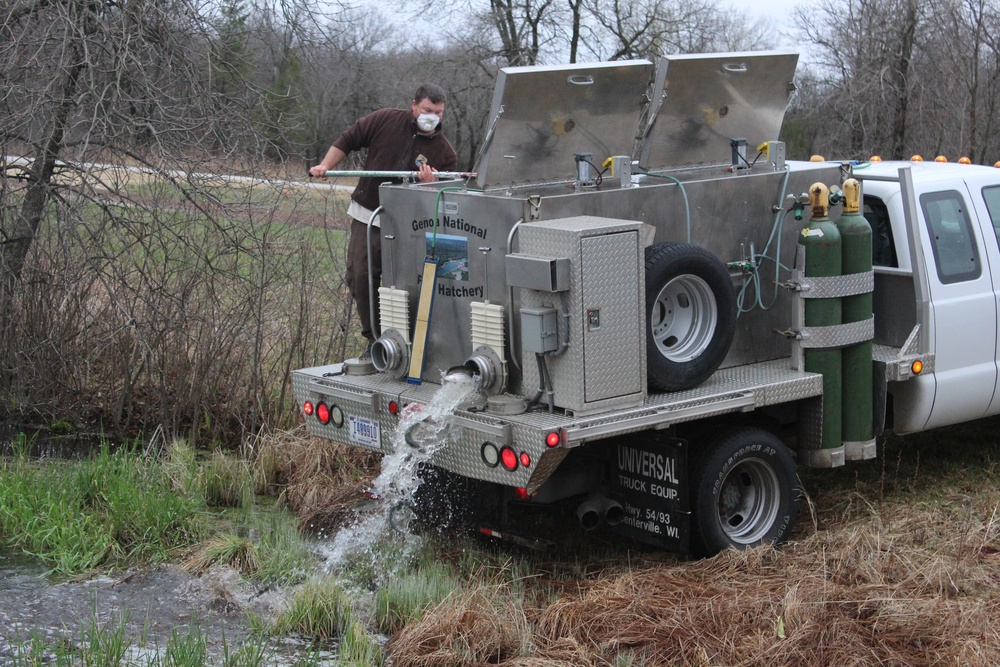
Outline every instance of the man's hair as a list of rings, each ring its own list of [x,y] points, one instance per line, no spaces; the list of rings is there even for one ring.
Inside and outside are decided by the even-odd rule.
[[[446,92],[439,86],[432,83],[424,83],[418,87],[414,96],[414,102],[418,103],[425,99],[429,99],[431,103],[436,104],[444,103],[446,100]]]

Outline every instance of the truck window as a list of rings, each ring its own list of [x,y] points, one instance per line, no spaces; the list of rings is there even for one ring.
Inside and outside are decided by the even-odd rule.
[[[938,276],[942,284],[961,282],[974,279],[980,276],[980,262],[964,200],[958,192],[954,191],[921,194],[920,203],[930,236]]]
[[[873,266],[898,267],[898,263],[896,255],[889,216],[887,207],[879,197],[866,195],[863,202],[863,215],[872,227],[872,260]]]
[[[1000,246],[1000,186],[990,186],[983,188],[982,193],[984,199],[989,213],[998,243]]]

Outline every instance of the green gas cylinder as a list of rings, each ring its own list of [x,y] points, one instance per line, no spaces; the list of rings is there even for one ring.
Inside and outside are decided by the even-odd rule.
[[[829,189],[823,183],[815,183],[808,189],[812,214],[810,219],[799,235],[798,242],[805,250],[805,264],[804,271],[806,278],[841,276],[842,256],[841,236],[837,227],[829,218]],[[840,348],[810,348],[805,349],[805,370],[821,374],[823,378],[823,424],[822,449],[833,449],[842,447],[842,356]],[[805,300],[805,327],[822,327],[842,324],[841,298],[810,298]]]
[[[872,375],[873,371],[871,340],[842,349],[842,372],[843,394],[842,435],[846,459],[874,458],[873,401]],[[843,275],[869,273],[872,269],[872,228],[860,212],[860,183],[854,178],[845,181],[842,187],[844,194],[844,210],[836,225],[841,235],[842,251],[841,271]],[[846,323],[866,321],[872,318],[873,306],[872,292],[842,298],[842,321]]]

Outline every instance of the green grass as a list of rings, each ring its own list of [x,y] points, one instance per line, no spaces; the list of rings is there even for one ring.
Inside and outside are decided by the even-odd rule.
[[[383,651],[377,640],[367,630],[361,622],[355,621],[348,626],[341,640],[339,647],[340,651],[339,664],[346,667],[377,667],[383,664],[385,659]]]
[[[276,619],[273,629],[277,634],[298,633],[324,640],[343,636],[354,621],[351,608],[351,598],[338,582],[330,577],[318,577],[309,581],[297,592],[289,608]]]
[[[208,540],[187,564],[188,569],[200,573],[218,565],[223,565],[237,570],[242,576],[251,578],[256,577],[260,570],[260,562],[256,545],[250,539],[230,533],[226,533]]]
[[[73,464],[59,462],[37,463],[20,456],[5,462],[0,466],[0,541],[40,558],[59,573],[71,574],[97,567],[140,562],[161,562],[167,560],[173,550],[196,542],[198,537],[196,515],[203,505],[195,499],[173,493],[170,481],[157,461],[126,449],[112,453],[106,445],[96,456]]]
[[[226,454],[216,448],[207,464],[201,468],[204,478],[205,499],[208,505],[214,507],[250,507],[254,500],[254,492],[252,474],[248,462],[236,456]]]
[[[221,642],[221,659],[217,660],[209,655],[209,638],[199,623],[174,629],[161,650],[134,652],[129,649],[146,644],[146,638],[130,638],[127,633],[128,616],[119,616],[113,621],[102,625],[95,619],[91,619],[76,639],[68,638],[52,641],[35,635],[24,640],[10,635],[11,649],[3,664],[13,667],[37,667],[54,665],[60,667],[202,667],[209,664],[225,667],[264,667],[274,655],[267,635],[250,634],[237,646],[231,646],[223,635]],[[306,655],[304,664],[317,664]]]
[[[172,631],[171,636],[167,642],[163,656],[162,667],[198,667],[205,664],[207,655],[207,638],[198,624],[187,627],[187,632],[182,632],[176,628]]]
[[[419,564],[412,572],[398,572],[381,586],[375,594],[375,623],[380,632],[390,634],[397,631],[410,622],[419,620],[427,609],[438,604],[455,591],[462,587],[462,582],[451,565],[434,561]]]
[[[256,578],[262,582],[284,585],[301,583],[315,566],[315,558],[307,542],[299,531],[295,522],[282,510],[265,511],[264,508],[258,507],[249,526],[259,537],[257,549],[260,568]]]

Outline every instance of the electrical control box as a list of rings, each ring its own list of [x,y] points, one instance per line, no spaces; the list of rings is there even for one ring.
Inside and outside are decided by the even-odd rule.
[[[646,396],[646,374],[643,307],[645,290],[644,255],[640,222],[593,216],[577,216],[522,225],[519,234],[519,252],[529,256],[567,259],[569,267],[569,289],[559,293],[535,289],[520,288],[522,323],[521,365],[524,387],[540,387],[536,354],[541,354],[554,390],[556,406],[578,415],[600,412],[612,407],[631,407],[641,405]],[[543,353],[536,351],[549,324],[543,323],[547,317],[556,317],[559,349]]]
[[[520,310],[521,320],[521,327],[522,351],[526,353],[533,353],[537,354],[555,352],[558,348],[557,312],[554,308],[524,308]]]

